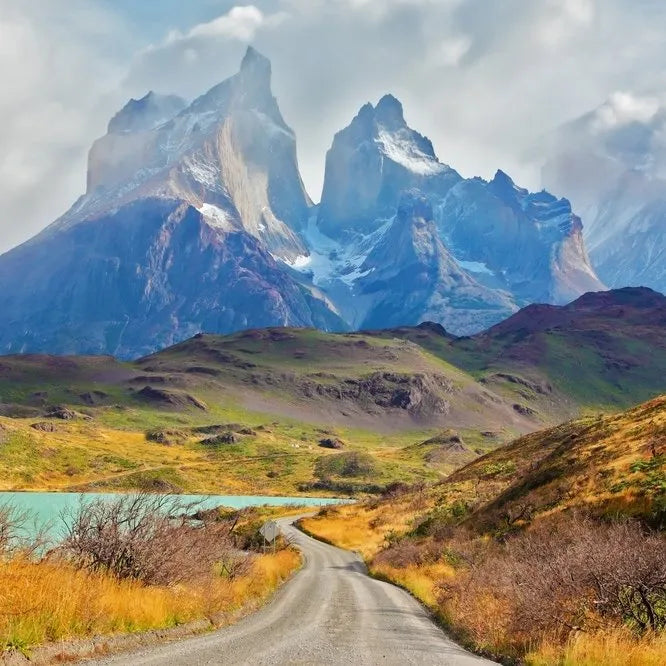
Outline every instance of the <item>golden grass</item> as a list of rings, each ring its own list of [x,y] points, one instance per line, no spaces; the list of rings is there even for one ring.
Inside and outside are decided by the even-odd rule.
[[[442,562],[417,566],[413,565],[399,568],[382,563],[373,565],[369,568],[372,574],[402,587],[408,591],[423,603],[433,610],[437,610],[437,592],[436,587],[438,582],[452,577],[456,574],[452,567]]]
[[[248,574],[230,581],[220,577],[195,584],[170,587],[147,586],[133,581],[120,581],[108,575],[88,573],[58,562],[36,563],[18,559],[0,563],[0,645],[22,649],[47,642],[93,635],[136,632],[169,627],[202,618],[216,616],[237,613],[245,607],[253,607],[268,597],[300,564],[300,556],[295,550],[287,549],[277,553],[257,556]]]
[[[146,439],[146,429],[139,429],[136,423],[110,425],[104,420],[111,409],[99,408],[93,420],[53,421],[55,432],[44,432],[31,428],[34,423],[43,419],[13,419],[0,417],[0,490],[73,491],[84,489],[119,491],[148,487],[153,490],[162,482],[162,490],[191,493],[293,495],[301,494],[300,485],[313,481],[315,461],[332,453],[318,446],[321,434],[315,426],[286,422],[271,422],[251,435],[241,437],[234,446],[216,450],[200,445],[202,435],[188,434],[189,423],[187,414],[182,416],[182,423],[165,421],[164,427],[182,430],[184,440],[176,445],[163,445]],[[429,434],[421,432],[382,437],[372,432],[335,430],[354,450],[365,451],[378,458],[379,470],[374,482],[385,483],[396,479],[439,478],[423,459],[413,456],[407,459],[403,454],[405,445]],[[238,422],[253,421],[257,415],[238,413]],[[328,495],[337,493],[309,490],[307,494]],[[211,413],[210,420],[217,420],[217,415]]]
[[[364,559],[369,560],[386,545],[386,538],[389,534],[405,532],[412,517],[409,508],[395,503],[389,507],[382,505],[374,508],[368,502],[334,507],[312,517],[303,519],[300,523],[304,529],[316,537],[342,548],[360,553]]]
[[[663,666],[666,662],[666,634],[647,636],[638,639],[626,629],[618,629],[594,634],[579,633],[564,646],[546,641],[534,652],[526,656],[525,661],[528,666]]]

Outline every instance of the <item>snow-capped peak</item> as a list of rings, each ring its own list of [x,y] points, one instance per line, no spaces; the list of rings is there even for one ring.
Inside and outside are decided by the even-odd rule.
[[[418,143],[414,141],[411,130],[404,131],[390,132],[382,128],[379,132],[376,141],[385,157],[413,173],[425,176],[438,174],[448,170],[447,166],[439,162],[436,156],[424,151]]]

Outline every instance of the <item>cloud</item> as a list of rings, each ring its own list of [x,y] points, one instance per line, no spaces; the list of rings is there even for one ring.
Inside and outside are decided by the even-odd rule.
[[[649,96],[639,96],[623,91],[617,91],[612,94],[607,101],[598,108],[594,114],[593,131],[602,131],[633,122],[646,123],[652,119],[659,110],[660,106],[659,100],[655,97]]]
[[[110,59],[97,55],[97,48],[111,39],[121,48],[123,40],[117,34],[119,26],[114,17],[102,11],[92,12],[82,0],[33,0],[21,7],[7,0],[0,0],[0,71],[4,72],[0,95],[0,249],[6,249],[32,235],[48,224],[80,194],[85,182],[85,157],[90,139],[103,130],[109,109],[102,102],[109,90],[117,86],[123,75],[123,69],[114,69]],[[72,20],[62,19],[71,12]],[[96,43],[95,48],[90,48],[90,39]]]
[[[226,14],[207,22],[196,25],[184,35],[178,31],[171,32],[167,38],[166,44],[200,37],[209,38],[230,38],[247,42],[253,39],[257,31],[265,21],[265,16],[257,7],[251,5],[234,7]]]
[[[489,176],[500,166],[532,188],[541,184],[537,167],[522,160],[525,148],[560,123],[594,109],[610,97],[610,105],[600,113],[604,122],[617,122],[651,112],[644,100],[666,89],[666,55],[663,51],[666,7],[660,0],[545,0],[541,2],[469,0],[255,0],[246,4],[223,0],[192,0],[188,3],[168,2],[156,9],[163,36],[156,37],[149,8],[124,0],[34,0],[22,3],[0,0],[0,65],[4,74],[0,97],[0,247],[7,247],[56,217],[83,190],[86,152],[93,139],[104,131],[106,121],[127,98],[140,96],[150,89],[195,97],[237,70],[246,43],[252,43],[273,61],[274,90],[286,119],[298,136],[300,162],[310,194],[317,200],[321,190],[325,154],[335,132],[345,126],[361,105],[391,91],[402,99],[409,123],[432,139],[440,158],[467,175]]]

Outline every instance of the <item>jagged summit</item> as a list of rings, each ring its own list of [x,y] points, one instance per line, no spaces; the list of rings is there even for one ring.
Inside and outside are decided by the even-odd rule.
[[[266,82],[270,85],[271,75],[271,63],[269,59],[251,46],[249,45],[241,62],[240,73],[245,77],[251,77],[256,79],[260,79]]]
[[[108,210],[151,197],[183,201],[202,212],[212,227],[223,232],[243,230],[260,240],[279,258],[293,258],[305,252],[305,247],[293,231],[305,224],[311,202],[305,191],[298,168],[294,133],[285,122],[270,87],[271,61],[249,46],[242,60],[238,73],[215,86],[188,105],[178,97],[157,95],[151,92],[139,100],[131,100],[111,121],[108,134],[96,141],[89,153],[87,194],[54,226],[61,229],[99,216]]]
[[[375,114],[377,122],[388,128],[396,129],[407,126],[404,116],[403,104],[397,98],[390,94],[382,96],[375,108]]]
[[[392,95],[384,95],[376,106],[365,104],[347,127],[336,134],[331,148],[327,154],[325,178],[318,218],[318,226],[325,234],[335,238],[351,231],[372,231],[380,220],[390,218],[394,213],[403,191],[413,188],[429,193],[443,195],[460,177],[454,170],[439,161],[430,140],[408,126],[404,118],[402,103]]]
[[[185,113],[209,114],[224,115],[235,109],[252,109],[264,113],[286,130],[291,131],[282,118],[277,102],[272,94],[271,85],[272,70],[270,60],[250,46],[243,57],[238,73],[216,85],[194,101]]]
[[[529,194],[527,189],[517,186],[511,177],[505,172],[500,169],[498,169],[489,184],[498,194],[508,194],[512,196],[516,196],[516,194],[525,195]]]
[[[145,131],[153,129],[173,118],[187,106],[187,102],[181,97],[174,95],[160,95],[150,90],[145,96],[139,99],[132,99],[117,113],[113,116],[108,125],[108,134],[115,134],[127,132]]]

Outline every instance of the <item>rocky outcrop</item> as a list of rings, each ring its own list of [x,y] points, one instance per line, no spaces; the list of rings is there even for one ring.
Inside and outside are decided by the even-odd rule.
[[[163,389],[158,389],[151,386],[146,386],[136,393],[136,397],[142,401],[164,408],[182,409],[190,407],[194,407],[203,411],[207,410],[207,405],[191,394]]]
[[[471,271],[489,284],[494,284],[511,292],[521,305],[532,302],[553,303],[566,303],[588,291],[598,291],[605,288],[590,265],[583,241],[581,220],[572,211],[570,203],[565,199],[558,199],[547,192],[531,193],[515,184],[507,174],[499,170],[491,182],[476,178],[459,182],[436,208],[436,218],[441,237]]]
[[[509,294],[483,286],[464,271],[441,242],[434,223],[432,207],[428,199],[415,189],[403,195],[393,222],[382,238],[373,249],[361,267],[362,276],[357,281],[358,294],[369,301],[367,314],[362,324],[363,328],[371,328],[415,324],[427,320],[439,321],[447,329],[459,334],[476,332],[510,315],[516,308]]]

